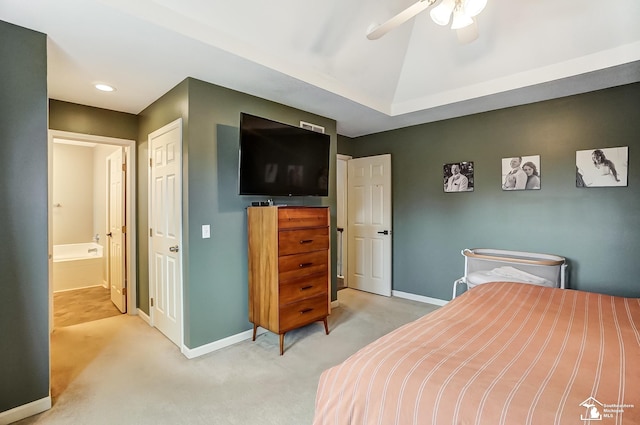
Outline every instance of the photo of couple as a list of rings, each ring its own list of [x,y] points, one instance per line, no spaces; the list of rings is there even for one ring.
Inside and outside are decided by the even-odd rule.
[[[541,188],[540,171],[540,155],[519,157],[502,158],[502,190],[537,190]]]

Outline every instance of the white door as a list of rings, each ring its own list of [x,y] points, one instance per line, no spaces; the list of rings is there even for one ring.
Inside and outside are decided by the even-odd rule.
[[[124,161],[123,147],[118,149],[107,157],[108,207],[107,221],[108,225],[108,279],[112,302],[121,312],[125,313],[127,308],[125,269],[125,245],[124,241],[125,235],[125,193],[124,186],[126,165]]]
[[[338,154],[337,157],[336,178],[337,182],[336,193],[336,201],[337,209],[336,214],[338,234],[337,235],[337,257],[338,266],[337,268],[338,276],[344,279],[344,286],[348,287],[348,261],[347,257],[348,249],[348,228],[347,213],[348,209],[347,198],[347,173],[348,161],[352,157]]]
[[[391,218],[391,154],[377,156],[352,159],[348,161],[348,212],[349,234],[348,241],[349,287],[386,296],[391,296],[391,249],[392,245]]]
[[[149,224],[150,228],[149,247],[150,254],[149,265],[150,316],[152,325],[156,327],[178,346],[182,348],[182,258],[181,254],[182,230],[182,166],[182,125],[180,119],[148,135],[149,137],[150,170],[149,207]]]

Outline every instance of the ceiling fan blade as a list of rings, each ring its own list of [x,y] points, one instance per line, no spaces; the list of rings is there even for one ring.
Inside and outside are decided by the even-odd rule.
[[[472,42],[478,38],[479,34],[477,22],[475,18],[472,18],[474,22],[466,27],[462,28],[456,30],[458,40],[460,43],[467,44]]]
[[[380,25],[374,28],[367,33],[367,39],[374,40],[380,38],[388,32],[401,25],[432,5],[437,0],[419,0],[419,1]]]

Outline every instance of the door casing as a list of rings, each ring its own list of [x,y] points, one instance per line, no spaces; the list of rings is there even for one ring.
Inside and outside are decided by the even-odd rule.
[[[336,198],[336,209],[337,227],[343,229],[343,233],[337,232],[338,244],[342,244],[339,252],[340,258],[338,260],[342,266],[342,276],[346,287],[348,287],[348,238],[349,232],[348,213],[347,209],[348,205],[347,192],[348,194],[347,175],[348,161],[353,157],[345,155],[337,154],[337,174],[336,179],[337,183]]]
[[[55,130],[48,130],[48,194],[49,200],[48,204],[49,268],[49,319],[50,331],[53,331],[53,297],[52,274],[53,231],[52,214],[52,193],[53,181],[52,174],[53,152],[53,139],[62,139],[83,142],[121,146],[125,148],[126,161],[129,168],[126,174],[126,199],[125,218],[127,225],[126,250],[126,259],[127,269],[126,273],[127,287],[127,312],[131,315],[137,315],[137,264],[135,260],[135,253],[137,248],[136,211],[135,201],[136,197],[135,185],[136,165],[136,144],[135,140],[124,139]]]

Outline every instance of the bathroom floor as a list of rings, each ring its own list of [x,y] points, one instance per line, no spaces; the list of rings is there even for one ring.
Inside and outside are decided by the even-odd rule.
[[[53,307],[54,313],[54,328],[70,326],[114,316],[122,314],[112,303],[110,297],[110,291],[102,286],[93,287],[54,293]]]

